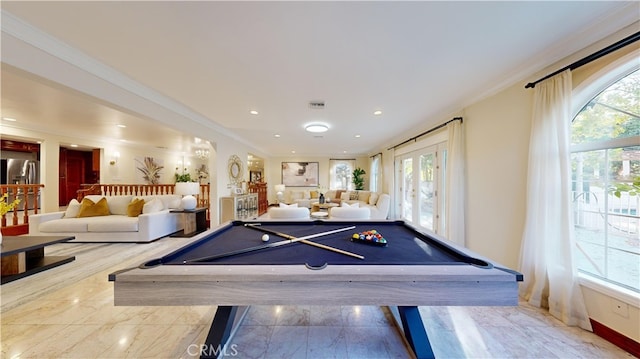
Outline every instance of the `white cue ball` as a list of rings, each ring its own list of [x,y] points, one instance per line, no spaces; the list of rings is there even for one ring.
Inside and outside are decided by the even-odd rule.
[[[269,241],[269,236],[268,234],[264,234],[262,237],[262,241],[265,242]]]

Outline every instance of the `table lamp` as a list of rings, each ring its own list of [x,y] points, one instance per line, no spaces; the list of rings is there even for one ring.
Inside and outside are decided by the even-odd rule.
[[[177,182],[175,185],[175,194],[182,195],[184,196],[181,201],[181,205],[182,209],[188,210],[192,210],[196,208],[197,202],[196,198],[193,195],[199,194],[200,190],[200,184],[197,182]]]
[[[277,202],[280,203],[282,203],[285,189],[286,188],[284,184],[278,184],[274,186],[276,193]]]

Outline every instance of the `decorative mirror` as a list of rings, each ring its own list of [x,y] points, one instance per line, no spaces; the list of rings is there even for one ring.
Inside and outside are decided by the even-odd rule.
[[[228,161],[228,171],[229,179],[230,183],[234,185],[239,186],[243,180],[243,164],[239,157],[233,154]]]

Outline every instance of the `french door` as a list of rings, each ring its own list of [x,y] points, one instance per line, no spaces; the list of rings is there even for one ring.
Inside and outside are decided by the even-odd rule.
[[[443,206],[439,196],[441,186],[444,182],[442,178],[443,169],[438,158],[442,156],[437,145],[426,148],[411,152],[397,157],[396,162],[398,190],[397,198],[399,198],[398,204],[399,215],[405,221],[414,225],[439,233],[441,225],[440,214]]]

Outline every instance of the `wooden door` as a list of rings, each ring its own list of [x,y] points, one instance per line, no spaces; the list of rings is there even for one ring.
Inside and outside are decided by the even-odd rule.
[[[81,185],[84,181],[85,171],[84,173],[85,166],[85,162],[83,157],[73,156],[68,156],[66,165],[67,169],[67,174],[66,191],[67,197],[64,204],[68,203],[77,196],[77,190],[80,189]]]
[[[79,190],[82,184],[87,182],[87,166],[91,166],[91,160],[92,152],[78,151],[61,148],[60,151],[60,164],[59,169],[60,173],[59,180],[60,180],[59,187],[60,191],[59,196],[59,206],[65,206],[73,199],[77,197],[77,190]]]

